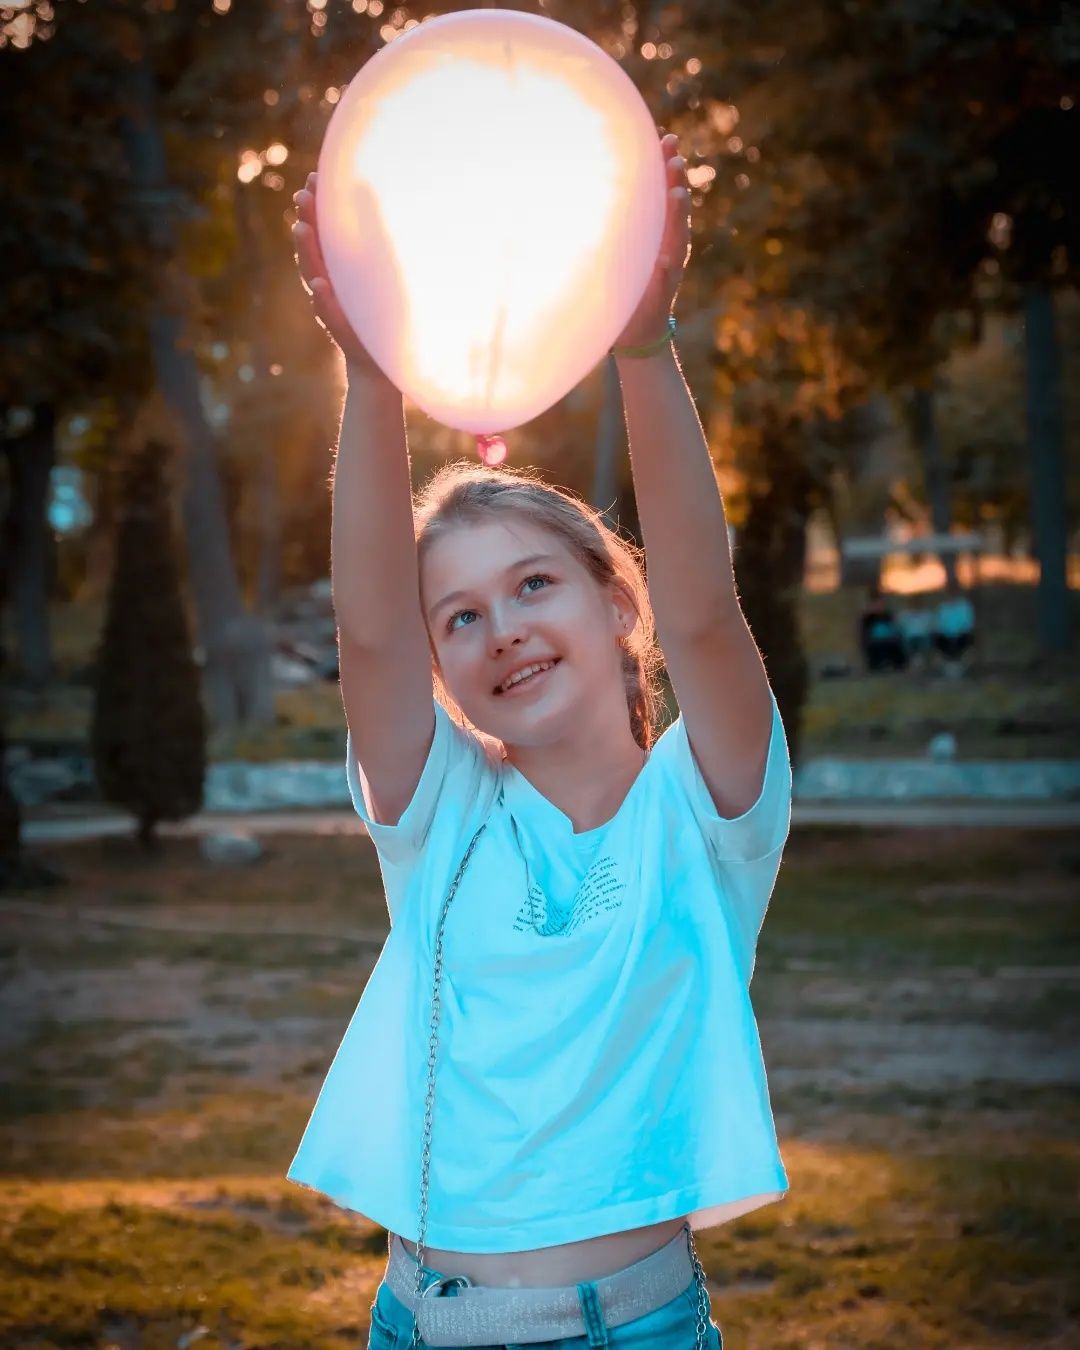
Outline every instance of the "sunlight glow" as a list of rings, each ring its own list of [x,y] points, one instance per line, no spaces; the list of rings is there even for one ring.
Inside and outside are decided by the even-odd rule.
[[[581,277],[581,256],[598,245],[615,197],[614,169],[598,116],[587,117],[562,85],[538,72],[521,71],[512,90],[506,72],[480,63],[461,62],[451,68],[433,70],[423,84],[387,97],[382,117],[354,158],[355,175],[378,189],[384,220],[410,287],[414,322],[414,359],[441,396],[466,383],[476,386],[487,377],[482,361],[484,339],[462,343],[462,314],[472,315],[467,328],[481,334],[501,328],[508,346],[527,345],[546,318],[551,301]],[[476,201],[478,212],[440,217],[441,248],[431,249],[431,216],[422,209],[418,195]],[[426,168],[421,180],[398,172],[401,142],[411,147],[424,144]],[[504,395],[516,399],[526,396],[531,374],[528,368],[506,366]],[[487,111],[512,94],[515,102],[515,125],[510,127]],[[478,154],[463,162],[458,150],[464,134],[473,138]],[[553,156],[554,144],[577,145],[573,157]],[[428,110],[433,106],[456,111],[432,124]],[[447,274],[447,255],[459,260],[452,274]]]
[[[655,132],[641,103],[642,128],[621,90],[607,86],[585,60],[576,64],[544,44],[489,42],[474,34],[468,47],[448,53],[438,41],[423,42],[436,31],[425,25],[394,37],[393,48],[410,54],[402,60],[380,52],[349,87],[328,134],[320,165],[321,232],[331,278],[359,332],[374,317],[372,355],[425,410],[446,424],[477,432],[506,430],[543,410],[580,378],[581,345],[591,330],[612,342],[629,316],[626,271],[642,290],[652,267],[642,268],[642,228],[657,250],[663,214],[663,172]],[[488,420],[460,421],[462,403],[491,410]],[[377,62],[384,62],[385,79],[364,80]],[[657,189],[641,211],[633,205],[647,187]],[[640,241],[622,256],[616,246],[630,238]],[[615,80],[627,78],[610,62]],[[343,293],[339,277],[353,280]]]

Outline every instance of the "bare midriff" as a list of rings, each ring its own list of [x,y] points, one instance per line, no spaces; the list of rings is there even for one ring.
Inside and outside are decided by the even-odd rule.
[[[424,1246],[424,1265],[445,1275],[465,1275],[476,1285],[511,1287],[554,1287],[571,1285],[609,1275],[650,1255],[665,1245],[684,1227],[685,1219],[679,1218],[652,1225],[575,1242],[520,1252],[476,1254],[452,1251]],[[415,1259],[416,1243],[402,1238],[403,1245]]]

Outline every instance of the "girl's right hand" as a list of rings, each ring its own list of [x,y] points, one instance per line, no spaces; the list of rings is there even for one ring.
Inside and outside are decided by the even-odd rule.
[[[319,242],[315,206],[317,173],[310,172],[305,187],[294,194],[297,216],[292,231],[298,269],[303,283],[311,299],[316,319],[342,351],[349,371],[386,377],[366,350],[347,319],[330,283]]]

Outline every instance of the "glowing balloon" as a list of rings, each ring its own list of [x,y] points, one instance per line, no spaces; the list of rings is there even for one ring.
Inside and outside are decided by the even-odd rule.
[[[506,451],[496,435],[538,416],[574,387],[606,353],[636,308],[651,275],[663,232],[666,184],[659,137],[647,107],[626,72],[592,41],[565,25],[532,14],[490,9],[459,12],[421,23],[377,52],[349,84],[329,123],[319,160],[318,225],[329,276],[348,318],[374,360],[403,392],[435,420],[486,439],[480,453],[496,462]]]

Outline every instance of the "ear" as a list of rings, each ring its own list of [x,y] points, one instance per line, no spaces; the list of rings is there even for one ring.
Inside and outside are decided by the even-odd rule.
[[[613,584],[611,588],[611,595],[616,627],[619,637],[628,638],[633,631],[638,621],[637,609],[627,591],[617,584]]]

